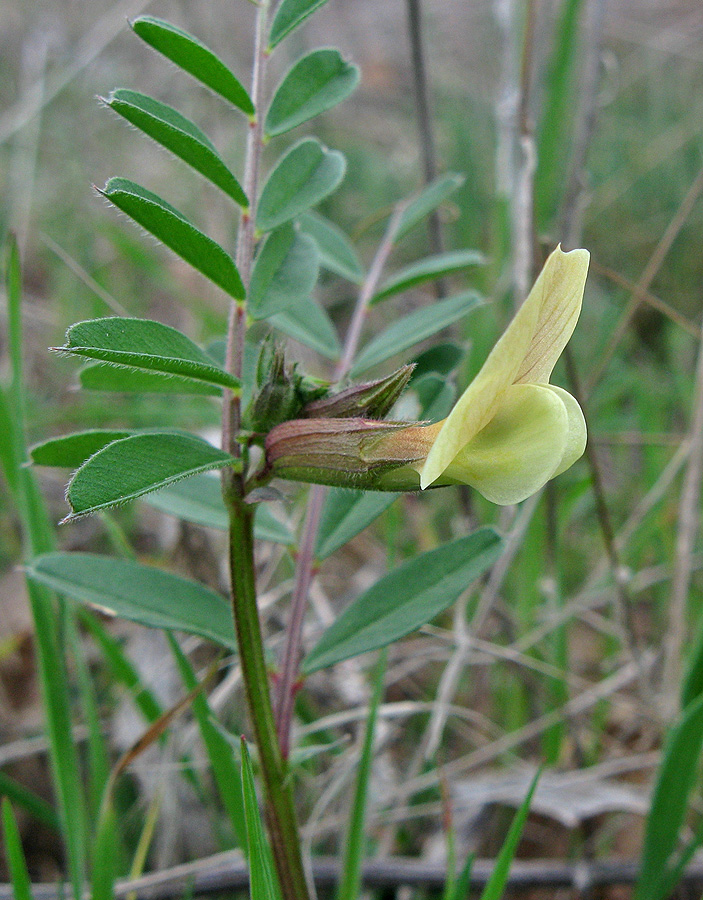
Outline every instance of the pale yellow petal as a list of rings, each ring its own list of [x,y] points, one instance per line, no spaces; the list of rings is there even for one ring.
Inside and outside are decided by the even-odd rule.
[[[547,383],[557,361],[573,332],[580,313],[590,256],[587,250],[579,249],[564,253],[558,246],[548,258],[523,307],[533,305],[538,308],[538,320],[528,350],[524,355],[514,379],[515,383]]]
[[[508,327],[492,350],[478,374],[455,404],[429,454],[421,473],[421,488],[426,488],[438,478],[465,444],[489,422],[503,393],[514,381],[532,342],[538,323],[540,310],[538,304],[526,302],[518,311]]]
[[[562,388],[552,385],[544,385],[550,390],[556,393],[565,405],[568,417],[568,435],[562,459],[552,477],[555,477],[570,468],[584,453],[587,440],[587,431],[585,419],[582,410],[575,398]]]
[[[552,477],[562,461],[569,439],[569,413],[559,394],[545,385],[514,385],[505,392],[499,408],[489,424],[466,445],[446,469],[443,478],[471,485],[493,503],[504,505],[518,503],[535,493]]]

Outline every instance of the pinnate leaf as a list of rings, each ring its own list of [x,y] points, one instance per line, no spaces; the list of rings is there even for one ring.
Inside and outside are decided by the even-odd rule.
[[[314,287],[319,273],[319,253],[316,242],[312,238],[287,223],[266,236],[256,257],[249,287],[247,311],[255,319],[267,318],[284,310],[300,298],[309,296]]]
[[[132,28],[139,37],[182,69],[187,72],[249,116],[254,115],[254,106],[245,88],[222,60],[193,35],[162,19],[144,15],[137,18],[131,22]]]
[[[120,89],[112,92],[104,102],[108,106],[217,186],[238,204],[244,207],[248,206],[248,200],[235,176],[229,170],[206,135],[192,122],[176,110],[149,96],[129,90]]]
[[[327,149],[317,139],[307,138],[297,143],[286,152],[269,176],[262,190],[257,213],[257,227],[261,232],[269,231],[297,216],[315,205],[336,189],[343,178],[346,166],[345,158],[341,153]]]
[[[179,331],[161,323],[150,320],[115,317],[109,317],[76,323],[67,330],[65,345],[54,349],[60,352],[81,356],[127,367],[183,377],[212,384],[220,385],[236,391],[239,387],[239,380],[217,366],[209,355]]]
[[[67,498],[72,510],[69,519],[131,500],[193,474],[236,463],[232,456],[191,435],[168,433],[135,434],[112,442],[89,458],[75,473],[67,489]]]
[[[309,16],[327,2],[327,0],[282,0],[277,10],[272,23],[269,35],[269,50],[273,48]]]
[[[386,281],[372,299],[373,304],[415,286],[483,263],[484,259],[480,252],[471,250],[447,252],[426,258],[405,268]]]
[[[423,307],[394,322],[364,347],[356,359],[351,371],[353,377],[430,337],[461,319],[482,302],[481,296],[471,291]]]
[[[341,346],[335,329],[326,311],[316,301],[309,297],[305,297],[298,300],[282,312],[270,317],[270,324],[290,337],[315,350],[328,359],[337,360],[341,354]]]
[[[320,260],[321,266],[358,285],[363,281],[364,273],[355,250],[348,238],[336,225],[317,213],[313,212],[306,212],[298,218],[298,224],[303,232],[310,235],[316,242],[320,253]]]
[[[239,300],[244,299],[245,289],[233,260],[222,247],[194,226],[177,210],[157,195],[135,183],[123,178],[111,178],[100,193],[135,222],[232,297]]]
[[[33,582],[42,584],[75,601],[100,608],[104,612],[134,621],[150,627],[174,629],[199,635],[229,648],[236,648],[235,638],[230,604],[222,597],[203,585],[157,568],[128,560],[86,553],[59,553],[37,556],[27,567],[27,576]]]
[[[302,670],[306,674],[377,648],[385,646],[419,628],[454,603],[467,587],[498,559],[503,547],[502,539],[492,528],[482,528],[471,534],[409,560],[381,579],[348,607],[325,633],[303,662]]]
[[[359,71],[356,66],[344,60],[338,50],[329,48],[316,50],[296,62],[276,90],[267,113],[264,128],[268,136],[280,135],[309,120],[339,103],[352,93],[359,81]]]

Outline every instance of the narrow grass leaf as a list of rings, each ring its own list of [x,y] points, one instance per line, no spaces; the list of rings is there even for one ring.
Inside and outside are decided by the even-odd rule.
[[[34,465],[38,465],[54,467],[77,468],[88,458],[114,440],[122,439],[131,435],[132,431],[108,430],[87,430],[47,440],[31,447],[29,451],[31,460]]]
[[[303,662],[302,671],[306,674],[388,644],[410,633],[428,622],[456,601],[462,592],[497,560],[503,548],[502,538],[491,528],[482,528],[471,534],[409,560],[381,579],[348,607],[325,633]]]
[[[105,104],[183,161],[219,188],[240,206],[248,207],[248,200],[239,182],[222,160],[209,139],[195,124],[171,107],[149,96],[126,89],[119,89],[114,91],[104,100]]]
[[[428,185],[414,200],[410,202],[401,215],[400,221],[396,233],[396,240],[400,239],[450,197],[464,182],[464,176],[456,173],[447,173],[437,178]]]
[[[262,189],[257,212],[257,227],[262,232],[270,231],[311,208],[335,190],[343,178],[346,166],[345,158],[341,153],[327,149],[317,139],[305,138],[288,150],[270,174]]]
[[[60,832],[61,827],[59,818],[52,805],[41,797],[0,770],[0,796],[7,798],[22,808],[38,822],[53,830]]]
[[[447,897],[447,900],[466,900],[469,896],[474,858],[474,855],[469,855],[460,874],[454,883],[453,888]]]
[[[361,895],[361,877],[365,848],[364,834],[369,783],[373,758],[373,747],[377,715],[383,692],[387,653],[383,649],[373,674],[373,690],[367,718],[361,755],[357,767],[353,802],[351,808],[344,849],[340,881],[337,892],[337,900],[357,900]]]
[[[14,900],[32,900],[33,896],[30,879],[19,831],[10,802],[7,798],[2,797],[2,814],[5,855],[9,870]]]
[[[355,250],[348,237],[335,225],[327,219],[315,212],[308,212],[301,215],[297,220],[299,226],[303,232],[311,236],[317,244],[320,254],[320,262],[322,267],[342,277],[355,284],[361,284],[364,277],[364,272]]]
[[[236,647],[230,604],[222,597],[201,584],[165,571],[129,560],[84,553],[57,553],[39,556],[26,566],[27,576],[32,583],[49,587],[68,598],[98,609],[104,613],[128,619],[150,627],[173,629],[199,635],[231,649]]]
[[[416,310],[408,315],[394,322],[367,344],[360,352],[355,361],[350,374],[354,377],[398,354],[441,331],[463,318],[484,301],[476,292],[469,291]]]
[[[270,30],[268,43],[269,49],[273,49],[284,38],[297,27],[309,16],[327,2],[327,0],[282,0],[276,11]]]
[[[144,15],[134,19],[131,23],[132,28],[139,37],[182,69],[187,72],[249,116],[253,116],[255,111],[253,104],[245,88],[220,58],[194,36],[172,24],[162,19]]]
[[[66,342],[62,347],[52,348],[58,352],[76,355],[117,365],[182,377],[226,387],[236,391],[239,387],[239,380],[216,365],[210,356],[187,337],[175,329],[156,321],[132,318],[110,317],[79,322],[70,327],[66,334]]]
[[[528,793],[516,814],[496,860],[493,871],[481,895],[480,900],[500,900],[504,894],[510,870],[530,809],[531,801],[542,771],[538,771],[532,781]]]
[[[220,480],[207,473],[201,473],[175,483],[143,498],[153,508],[191,523],[220,530],[227,530],[229,526],[229,517],[222,497]],[[275,517],[266,504],[260,502],[256,509],[254,521],[254,534],[257,539],[288,545],[294,543],[294,537],[288,526]]]
[[[94,836],[93,848],[92,895],[91,900],[114,900],[114,886],[117,874],[117,843],[115,838],[119,828],[115,812],[112,795],[114,784],[110,778],[103,795],[100,810]]]
[[[679,843],[679,834],[684,821],[690,796],[698,777],[698,763],[703,743],[703,695],[699,695],[682,713],[679,721],[672,729],[667,737],[647,820],[640,873],[634,896],[635,900],[657,900],[661,896],[658,889],[658,882],[665,874],[671,858]]]
[[[250,878],[250,900],[278,900],[280,894],[276,885],[276,878],[271,862],[271,855],[262,824],[255,788],[251,760],[245,739],[241,738],[241,767],[244,809],[245,814]]]
[[[136,223],[150,233],[190,265],[235,299],[242,300],[245,294],[245,289],[233,260],[222,247],[199,230],[176,209],[154,193],[127,179],[118,177],[110,179],[100,193]]]
[[[544,228],[556,211],[565,180],[565,167],[573,134],[575,73],[580,61],[578,44],[582,37],[580,25],[580,14],[584,5],[583,0],[566,0],[561,9],[561,16],[553,46],[553,51],[546,80],[546,95],[542,107],[544,111],[538,130],[537,163],[535,174],[535,218],[538,228]]]
[[[358,67],[344,60],[339,51],[331,48],[316,50],[298,60],[284,77],[274,94],[266,116],[264,128],[266,135],[270,137],[282,134],[311,119],[341,102],[352,93],[358,84],[360,76]]]
[[[203,440],[191,435],[165,433],[161,434],[137,434],[112,442],[89,458],[75,473],[68,486],[66,497],[71,507],[70,518],[90,513],[134,499],[190,475],[235,463],[234,458]]]
[[[316,557],[320,560],[325,559],[366,528],[387,509],[398,498],[387,492],[375,492],[337,488],[333,488],[328,491],[324,502],[315,550]]]
[[[341,354],[341,347],[337,333],[326,311],[311,297],[301,299],[281,313],[272,316],[269,321],[271,325],[290,337],[315,350],[325,357],[331,360],[337,360]]]
[[[253,319],[264,319],[284,311],[301,297],[306,297],[313,291],[319,272],[319,251],[313,238],[297,230],[289,222],[266,236],[256,258],[249,287],[247,310]]]
[[[143,370],[131,369],[106,363],[98,363],[85,366],[79,373],[79,382],[82,389],[87,390],[147,394],[167,394],[198,395],[218,397],[222,395],[222,388],[216,385],[179,376]]]
[[[403,269],[385,282],[373,297],[371,303],[375,304],[391,296],[407,290],[412,287],[484,263],[484,258],[480,252],[471,250],[449,252],[428,257]]]
[[[692,702],[703,695],[703,626],[698,632],[694,646],[690,653],[686,672],[682,682],[680,703],[682,710],[687,708]]]
[[[240,770],[234,758],[230,744],[213,721],[214,717],[205,694],[202,691],[194,695],[192,706],[220,796],[230,819],[238,845],[246,847],[246,825],[242,797],[242,784]],[[167,636],[185,687],[188,692],[193,692],[199,683],[187,658],[173,636],[169,633]]]

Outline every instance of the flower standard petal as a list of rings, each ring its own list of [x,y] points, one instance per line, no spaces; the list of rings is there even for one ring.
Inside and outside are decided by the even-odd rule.
[[[505,393],[500,407],[488,425],[477,434],[459,453],[443,473],[442,479],[468,484],[475,488],[493,503],[507,505],[520,502],[539,490],[553,475],[562,462],[569,440],[569,413],[560,395],[545,385],[512,385]]]
[[[550,255],[527,298],[494,348],[476,377],[456,403],[431,449],[421,473],[421,489],[426,488],[439,478],[463,447],[488,424],[501,402],[502,395],[509,386],[516,383],[547,383],[556,362],[573,331],[579,316],[590,255],[587,250],[575,250],[565,254],[559,245]]]
[[[580,313],[590,256],[587,250],[579,249],[564,253],[559,245],[549,256],[524,305],[534,303],[538,310],[538,321],[529,347],[514,379],[515,383],[547,383],[557,361],[573,332]]]

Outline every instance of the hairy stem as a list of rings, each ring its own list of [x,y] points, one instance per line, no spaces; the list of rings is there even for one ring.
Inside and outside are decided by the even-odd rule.
[[[278,740],[271,701],[256,596],[253,541],[253,520],[254,508],[233,494],[230,498],[230,525],[229,552],[232,600],[240,663],[257,748],[266,801],[266,817],[274,859],[284,900],[308,900],[308,892],[300,847],[299,834],[292,794],[292,786]]]
[[[280,674],[276,702],[276,723],[279,742],[284,756],[288,754],[295,693],[298,677],[301,652],[302,631],[309,589],[312,580],[315,561],[314,547],[327,488],[315,484],[309,492],[307,512],[302,532],[286,640],[280,666]],[[357,350],[368,308],[392,249],[406,204],[397,205],[359,294],[346,337],[342,356],[335,373],[335,380],[339,381],[348,373]]]

